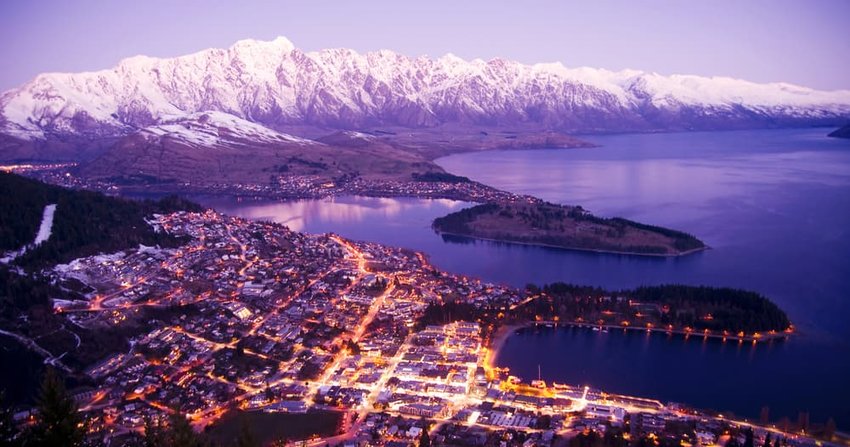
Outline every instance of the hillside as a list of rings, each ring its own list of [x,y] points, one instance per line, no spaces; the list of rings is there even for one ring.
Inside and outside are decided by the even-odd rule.
[[[620,325],[625,321],[638,327],[646,327],[647,322],[654,327],[690,328],[699,334],[706,330],[716,334],[726,331],[733,335],[741,331],[749,335],[758,332],[772,332],[781,333],[790,328],[791,324],[785,312],[769,299],[758,293],[745,290],[702,286],[670,285],[653,286],[621,291],[607,291],[592,287],[555,283],[543,287],[544,297],[516,311],[513,317],[534,319],[535,314],[552,318],[551,309],[559,309],[558,316],[564,321],[574,321],[578,316],[587,322]]]
[[[50,361],[62,371],[64,367],[79,368],[101,358],[107,353],[126,350],[130,330],[118,328],[98,328],[70,327],[65,319],[53,310],[51,299],[83,300],[79,293],[53,283],[40,269],[73,259],[98,253],[109,253],[143,245],[174,246],[182,240],[156,231],[143,220],[151,214],[198,208],[195,204],[171,196],[157,202],[128,200],[110,197],[95,192],[68,190],[16,175],[0,172],[0,253],[18,249],[33,241],[39,228],[45,206],[56,203],[54,219],[49,238],[9,264],[0,264],[0,329],[24,338],[18,340],[9,336],[0,337],[0,364],[17,366],[0,371],[0,385],[14,383],[19,386],[7,390],[7,398],[15,403],[32,401],[37,380],[44,368],[44,355],[69,353]],[[28,340],[36,340],[41,351],[26,348]]]
[[[44,207],[50,204],[57,204],[50,238],[14,261],[18,265],[29,267],[39,267],[65,262],[80,257],[105,252],[114,252],[144,244],[149,246],[160,245],[169,246],[179,242],[171,236],[155,232],[153,228],[145,222],[145,217],[155,213],[164,213],[184,209],[197,209],[197,205],[175,197],[166,198],[157,202],[147,201],[135,201],[106,196],[97,192],[68,190],[9,173],[0,173],[0,251],[15,250],[33,241],[39,228]]]
[[[705,244],[691,235],[674,230],[642,224],[619,218],[606,219],[593,216],[579,207],[562,206],[548,203],[534,203],[494,204],[490,203],[465,209],[434,220],[432,228],[441,233],[507,242],[575,249],[632,254],[670,256],[682,255],[707,248]]]

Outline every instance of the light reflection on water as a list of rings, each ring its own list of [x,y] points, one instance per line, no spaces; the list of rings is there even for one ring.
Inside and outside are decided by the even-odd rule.
[[[795,416],[798,410],[807,410],[820,422],[833,415],[840,427],[850,427],[850,384],[850,252],[850,141],[825,138],[823,129],[613,136],[590,138],[603,146],[598,149],[460,154],[438,161],[451,172],[516,192],[530,194],[555,202],[579,204],[598,214],[619,216],[687,231],[705,240],[713,249],[689,258],[650,263],[631,258],[615,263],[563,254],[571,281],[612,287],[673,282],[738,287],[761,291],[783,307],[802,332],[786,343],[750,345],[705,343],[696,351],[693,343],[651,334],[638,346],[633,335],[560,332],[543,335],[524,334],[513,337],[499,361],[527,379],[535,377],[537,362],[550,363],[548,370],[560,380],[588,381],[596,386],[756,415],[761,405],[769,404],[777,416]]]
[[[304,200],[291,202],[277,202],[244,200],[236,202],[230,199],[209,199],[203,200],[206,205],[212,206],[223,213],[232,214],[251,219],[272,221],[286,225],[294,231],[324,232],[337,231],[341,227],[371,221],[380,221],[389,222],[396,221],[402,213],[415,208],[419,210],[435,209],[447,213],[465,206],[463,202],[440,199],[427,200],[396,198],[349,197]]]
[[[592,138],[604,147],[594,149],[497,152],[454,155],[437,161],[450,172],[517,193],[531,194],[550,201],[580,205],[602,216],[619,216],[687,231],[706,241],[713,249],[692,256],[670,259],[628,257],[439,237],[429,227],[433,219],[469,205],[452,201],[405,199],[344,198],[286,203],[204,201],[224,212],[285,223],[294,229],[317,233],[334,232],[353,239],[367,240],[424,251],[439,268],[516,286],[563,281],[621,289],[645,284],[676,283],[739,287],[764,293],[787,311],[802,333],[787,343],[750,345],[726,344],[660,336],[560,332],[512,337],[499,360],[523,377],[536,378],[538,363],[543,363],[544,374],[561,381],[586,381],[600,388],[756,415],[763,404],[770,405],[774,414],[795,417],[798,410],[810,410],[814,421],[834,416],[840,427],[850,427],[850,385],[850,250],[850,141],[823,138],[824,129],[614,136]]]

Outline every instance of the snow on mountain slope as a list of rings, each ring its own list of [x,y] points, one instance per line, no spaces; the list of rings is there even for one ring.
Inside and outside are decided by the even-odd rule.
[[[140,130],[139,134],[149,138],[160,138],[164,137],[176,139],[187,143],[202,146],[267,143],[294,143],[302,145],[319,144],[314,141],[278,132],[267,128],[261,125],[247,121],[226,113],[210,111],[190,114],[172,119],[164,119],[162,123],[146,127]]]
[[[408,57],[386,50],[362,54],[343,48],[304,53],[283,37],[270,41],[241,40],[227,49],[211,49],[180,57],[166,59],[138,56],[123,60],[114,69],[74,74],[53,73],[40,75],[30,82],[0,95],[0,131],[21,138],[47,138],[55,134],[93,137],[123,135],[154,125],[150,132],[183,132],[171,126],[175,118],[214,110],[243,120],[272,128],[294,125],[309,125],[340,129],[354,129],[366,126],[432,127],[443,124],[524,125],[567,131],[667,130],[705,128],[772,127],[785,125],[832,124],[850,116],[850,91],[823,92],[783,83],[759,84],[728,78],[679,75],[667,76],[633,70],[616,72],[590,68],[568,68],[559,63],[526,65],[500,59],[467,61],[450,54],[436,59]]]

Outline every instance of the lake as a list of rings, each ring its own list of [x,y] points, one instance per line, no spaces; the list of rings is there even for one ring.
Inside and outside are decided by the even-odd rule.
[[[686,231],[704,240],[712,249],[682,258],[651,258],[592,253],[439,237],[430,228],[431,220],[470,204],[444,200],[349,198],[277,203],[209,199],[203,202],[227,213],[278,221],[307,232],[334,232],[350,238],[374,241],[423,251],[443,270],[477,276],[487,281],[516,285],[562,281],[620,289],[644,284],[677,283],[740,287],[762,292],[786,310],[800,332],[788,342],[745,346],[653,336],[573,330],[526,331],[510,338],[497,361],[527,379],[536,378],[539,363],[546,379],[581,383],[608,390],[757,416],[762,405],[770,405],[772,419],[808,410],[814,423],[834,416],[840,428],[850,428],[850,152],[850,141],[825,138],[826,129],[748,131],[596,136],[584,137],[601,147],[587,149],[485,152],[454,155],[437,160],[446,170],[511,192],[530,194],[549,201],[580,205],[601,216],[618,216]]]

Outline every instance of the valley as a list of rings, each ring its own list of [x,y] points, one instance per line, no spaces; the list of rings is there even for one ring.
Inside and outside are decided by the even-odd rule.
[[[323,445],[405,447],[455,446],[638,447],[817,447],[849,442],[845,384],[848,370],[846,275],[850,161],[846,145],[850,90],[819,83],[820,89],[770,80],[797,78],[716,67],[685,74],[647,62],[647,71],[525,62],[564,47],[577,65],[586,60],[567,44],[603,41],[562,34],[560,44],[540,39],[508,59],[403,54],[351,40],[352,48],[305,49],[282,37],[208,48],[252,34],[275,36],[282,25],[278,19],[273,30],[228,37],[233,26],[215,27],[216,38],[179,50],[180,32],[166,39],[170,49],[117,60],[73,66],[54,58],[66,72],[42,72],[0,94],[0,363],[11,366],[0,373],[0,444],[139,447]],[[215,8],[205,7],[183,14],[158,15],[155,24],[177,18],[182,32]],[[88,57],[105,56],[122,38],[101,36]],[[38,20],[10,32],[13,52]],[[442,25],[409,33],[436,41],[446,31]],[[32,56],[48,55],[46,43],[29,32]],[[365,4],[343,21],[363,29]],[[50,46],[78,56],[49,29]],[[65,24],[100,14],[56,15]],[[50,17],[28,4],[16,12]],[[329,36],[343,27],[309,26]],[[498,7],[475,8],[476,21]],[[769,63],[766,52],[745,62]],[[31,71],[25,57],[7,57]]]

